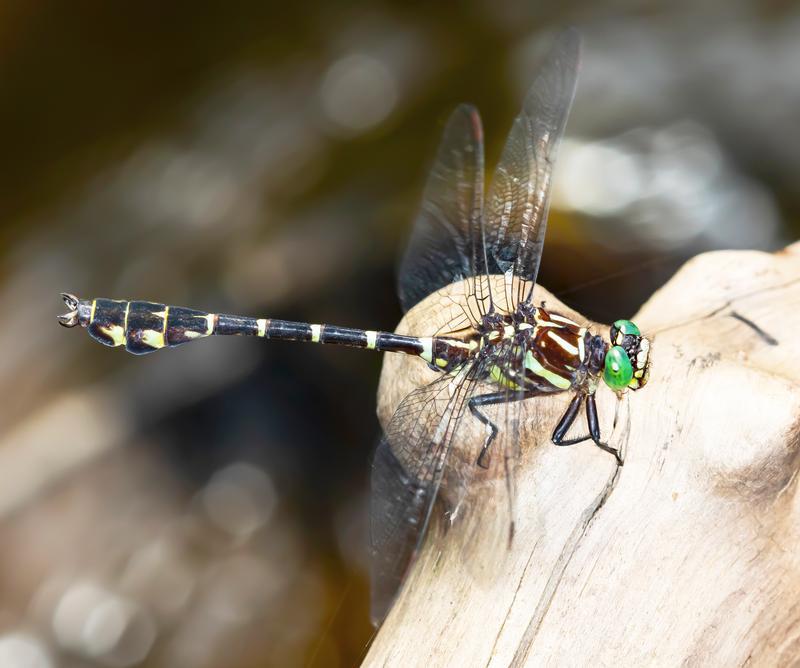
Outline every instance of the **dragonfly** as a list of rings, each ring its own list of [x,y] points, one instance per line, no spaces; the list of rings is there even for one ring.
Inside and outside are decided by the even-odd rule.
[[[450,519],[456,518],[477,471],[499,468],[508,488],[508,540],[513,539],[513,461],[518,458],[522,405],[528,400],[570,391],[574,395],[550,436],[554,445],[565,446],[590,441],[623,464],[619,450],[602,440],[595,395],[602,382],[618,395],[644,387],[648,379],[650,342],[633,322],[621,318],[612,325],[607,339],[565,316],[534,302],[533,291],[540,264],[549,207],[552,170],[575,92],[580,52],[580,35],[572,28],[560,34],[544,60],[513,124],[485,197],[483,128],[476,108],[463,103],[450,115],[424,190],[422,205],[399,270],[398,294],[405,312],[448,285],[463,283],[465,296],[448,326],[418,335],[216,313],[146,301],[84,299],[62,293],[69,312],[57,318],[64,327],[82,326],[95,341],[140,355],[210,336],[230,335],[347,346],[414,356],[436,373],[432,381],[410,392],[399,404],[385,428],[372,464],[370,522],[373,620],[377,625],[388,612],[421,548],[443,480],[451,489]],[[478,421],[484,435],[473,451],[454,456],[467,421]],[[583,407],[589,434],[567,436]],[[500,408],[500,418],[491,417]]]

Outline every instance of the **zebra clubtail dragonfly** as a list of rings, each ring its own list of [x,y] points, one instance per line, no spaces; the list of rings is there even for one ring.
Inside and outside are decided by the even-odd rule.
[[[327,325],[211,313],[146,301],[86,300],[63,294],[69,312],[58,319],[66,327],[82,326],[98,342],[140,355],[208,336],[247,335],[268,339],[343,345],[418,356],[439,376],[403,399],[386,428],[373,462],[371,515],[373,619],[382,620],[422,542],[442,480],[455,483],[461,500],[476,470],[499,466],[507,478],[514,475],[508,462],[518,454],[521,401],[567,391],[575,394],[551,435],[554,444],[564,446],[590,440],[622,462],[619,452],[601,439],[595,394],[601,380],[617,394],[642,388],[648,379],[649,342],[632,322],[619,319],[611,328],[609,341],[564,316],[533,303],[533,289],[538,272],[546,226],[552,168],[574,95],[579,57],[579,35],[571,30],[562,33],[545,59],[511,130],[485,202],[482,124],[475,108],[461,104],[449,118],[423,197],[423,204],[399,273],[399,296],[405,312],[442,287],[461,281],[468,287],[458,315],[446,328],[416,336]],[[485,439],[470,457],[449,457],[458,443],[459,429],[467,420],[478,420],[485,428]],[[566,437],[583,406],[588,424],[588,436]],[[513,535],[513,481],[508,481],[510,516],[508,539]],[[486,413],[491,405],[503,407],[500,427]]]

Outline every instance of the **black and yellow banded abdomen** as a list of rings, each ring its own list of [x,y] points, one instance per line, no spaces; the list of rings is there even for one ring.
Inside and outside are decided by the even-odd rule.
[[[254,336],[270,340],[295,341],[348,346],[386,352],[398,352],[419,356],[438,370],[449,371],[452,366],[463,361],[477,349],[477,342],[468,342],[440,337],[415,337],[377,331],[273,319],[211,313],[153,302],[104,299],[82,300],[73,295],[64,293],[62,297],[71,311],[57,318],[64,327],[83,326],[92,338],[108,347],[124,346],[127,351],[139,355],[149,353],[165,347],[174,347],[195,339],[215,335]]]
[[[173,347],[200,337],[210,336],[214,330],[216,316],[200,311],[179,307],[173,307],[162,304],[142,301],[121,301],[106,299],[97,299],[92,301],[89,310],[86,327],[89,334],[92,338],[107,346],[125,346],[126,350],[134,354],[144,354],[166,347]]]

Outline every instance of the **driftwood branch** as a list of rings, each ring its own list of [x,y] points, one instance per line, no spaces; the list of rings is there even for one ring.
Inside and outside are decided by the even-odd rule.
[[[464,558],[464,536],[444,529],[440,513],[435,518],[424,548],[365,660],[366,665],[426,666],[587,665],[796,665],[800,657],[800,503],[796,480],[800,425],[800,356],[795,345],[800,327],[800,243],[778,253],[720,252],[698,256],[683,267],[633,318],[652,342],[650,384],[640,392],[628,395],[619,406],[610,391],[598,395],[602,423],[611,443],[625,446],[625,467],[617,468],[612,457],[589,444],[557,449],[549,443],[550,433],[569,396],[526,401],[521,461],[518,475],[516,536],[510,549],[490,536],[472,535],[474,555],[500,567],[488,577],[478,577]],[[430,379],[430,371],[400,356],[387,356],[379,394],[379,415],[384,425],[403,395]],[[445,321],[452,295],[443,290],[413,309],[401,325],[405,331],[430,331]],[[497,480],[476,481],[486,498],[506,492]],[[542,295],[550,308],[569,314],[553,297]]]

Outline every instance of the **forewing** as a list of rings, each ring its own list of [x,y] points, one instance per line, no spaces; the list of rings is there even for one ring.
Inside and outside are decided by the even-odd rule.
[[[484,252],[478,248],[473,228],[479,228],[483,202],[484,172],[482,126],[477,110],[469,105],[461,105],[450,116],[424,191],[422,206],[400,268],[398,291],[404,312],[436,290],[480,271],[475,262],[476,254]]]
[[[562,33],[546,57],[517,117],[514,122],[495,172],[487,200],[486,219],[487,250],[491,259],[503,273],[509,272],[529,283],[517,282],[513,289],[517,293],[509,296],[513,307],[523,300],[529,301],[539,268],[548,212],[552,168],[574,95],[579,61],[580,39],[576,30],[571,29]]]
[[[377,450],[372,469],[370,521],[371,556],[371,612],[373,623],[379,624],[387,613],[423,540],[459,423],[474,385],[472,365],[466,365],[455,373],[440,377],[432,383],[409,394],[398,407]],[[448,472],[448,477],[460,475],[457,468]]]

